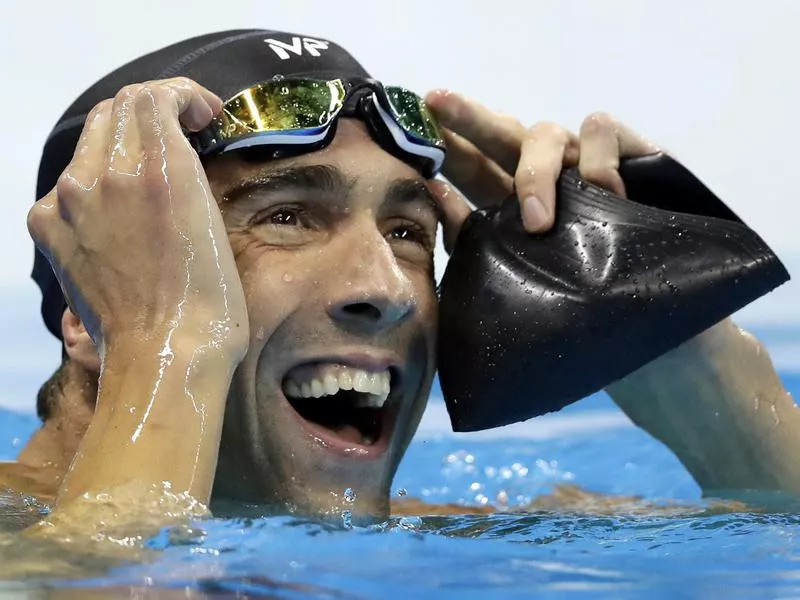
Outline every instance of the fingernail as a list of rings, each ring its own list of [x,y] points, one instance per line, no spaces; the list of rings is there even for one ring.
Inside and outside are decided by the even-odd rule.
[[[526,230],[533,231],[540,229],[549,218],[549,213],[539,198],[535,196],[529,196],[524,199],[522,205],[522,219]]]

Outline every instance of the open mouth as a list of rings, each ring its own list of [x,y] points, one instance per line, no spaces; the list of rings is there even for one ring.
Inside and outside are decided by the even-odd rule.
[[[334,363],[315,363],[297,367],[289,371],[282,381],[282,389],[289,403],[299,416],[327,437],[353,446],[370,447],[378,446],[388,436],[391,393],[396,386],[397,374],[391,367],[375,371]]]

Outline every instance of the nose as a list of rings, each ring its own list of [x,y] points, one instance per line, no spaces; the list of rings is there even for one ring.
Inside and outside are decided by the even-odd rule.
[[[331,289],[333,294],[328,311],[331,318],[341,326],[370,333],[386,330],[406,320],[413,315],[416,309],[416,301],[412,282],[401,268],[391,247],[373,224],[370,231],[365,232],[362,227],[359,235],[350,238],[350,242],[344,250],[339,267],[331,271],[333,278]]]

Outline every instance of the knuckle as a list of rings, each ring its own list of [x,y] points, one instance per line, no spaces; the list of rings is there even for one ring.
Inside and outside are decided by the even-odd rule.
[[[555,137],[566,136],[566,129],[559,125],[550,121],[542,121],[544,122],[539,122],[530,127],[529,132],[535,137]]]
[[[116,99],[123,101],[136,97],[143,84],[129,84],[121,88],[116,95]]]
[[[199,85],[193,80],[187,77],[183,76],[179,76],[170,81],[175,85],[180,87],[193,88]]]
[[[134,102],[136,113],[141,116],[149,115],[156,110],[156,106],[163,103],[165,95],[162,88],[155,82],[150,82],[139,85],[134,98]]]
[[[108,168],[102,173],[101,180],[101,193],[103,197],[114,198],[121,197],[123,193],[131,184],[131,180],[136,178],[125,175],[113,168]]]
[[[152,98],[158,93],[159,87],[158,85],[151,82],[147,82],[149,83],[142,84],[138,86],[135,95],[137,102],[143,100],[147,101]]]
[[[87,114],[86,123],[90,122],[99,115],[105,113],[110,113],[112,109],[113,103],[113,99],[106,99],[96,104]]]
[[[531,164],[523,166],[520,166],[515,175],[515,182],[516,186],[520,192],[530,192],[538,187],[541,182],[547,180],[545,173],[542,168],[538,168],[536,165]]]
[[[614,130],[616,126],[616,120],[608,113],[599,111],[591,114],[584,119],[581,126],[581,132],[585,134],[599,133]]]
[[[80,183],[76,173],[74,167],[68,166],[59,177],[55,187],[56,195],[59,200],[64,200],[68,201],[78,197],[86,191]]]
[[[35,239],[41,239],[47,220],[47,211],[37,202],[28,212],[26,221],[28,230],[31,236]]]

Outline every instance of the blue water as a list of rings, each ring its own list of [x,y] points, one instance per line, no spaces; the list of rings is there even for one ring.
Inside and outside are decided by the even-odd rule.
[[[793,515],[724,514],[698,517],[585,516],[561,513],[393,519],[379,526],[364,528],[322,524],[287,517],[197,522],[195,530],[163,532],[149,543],[160,552],[152,564],[119,566],[101,578],[48,584],[60,586],[148,586],[287,598],[545,598],[574,594],[586,597],[698,598],[707,596],[772,598],[800,595],[800,518]],[[523,504],[563,482],[606,494],[640,495],[655,502],[669,499],[700,503],[700,490],[668,450],[628,423],[605,396],[598,395],[533,424],[494,432],[487,437],[451,434],[444,426],[441,401],[434,400],[419,437],[412,445],[396,479],[393,494],[415,496],[431,502],[493,503],[503,496],[512,505]],[[11,458],[36,424],[34,418],[0,411],[0,458]],[[800,377],[783,378],[791,391],[800,391]]]

